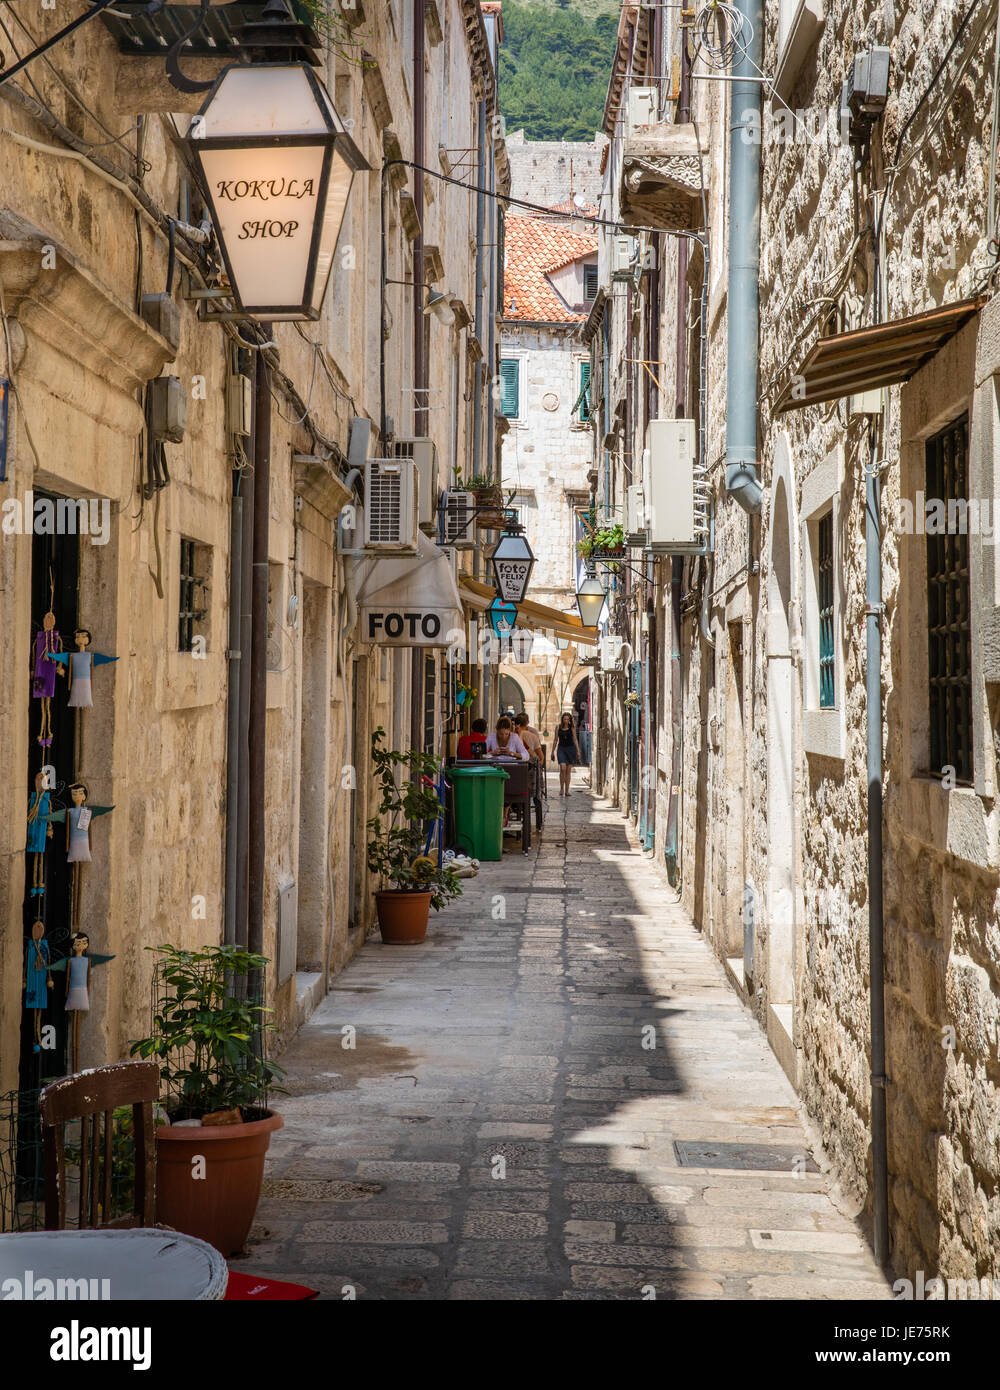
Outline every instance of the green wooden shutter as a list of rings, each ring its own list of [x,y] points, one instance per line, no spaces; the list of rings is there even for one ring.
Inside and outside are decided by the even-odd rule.
[[[500,394],[500,411],[506,418],[519,418],[519,360],[502,360],[500,364],[501,389]]]
[[[835,708],[834,590],[833,529],[832,509],[818,523],[818,588],[820,709]]]
[[[591,374],[591,362],[587,360],[581,363],[580,388],[580,399],[579,418],[581,422],[588,422],[590,417],[589,408],[590,403],[589,394],[589,389]]]

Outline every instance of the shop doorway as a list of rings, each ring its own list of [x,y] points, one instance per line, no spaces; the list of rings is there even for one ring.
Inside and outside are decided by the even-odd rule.
[[[499,708],[498,715],[514,715],[526,709],[525,697],[521,686],[515,679],[507,675],[501,675],[499,685]]]
[[[592,721],[591,680],[588,675],[578,682],[573,692],[573,711],[576,722],[582,760],[585,765],[589,766],[591,762],[592,742]]]

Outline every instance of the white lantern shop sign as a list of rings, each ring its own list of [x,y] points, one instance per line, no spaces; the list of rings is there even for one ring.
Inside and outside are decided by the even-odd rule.
[[[255,64],[229,67],[220,76],[189,132],[188,143],[200,165],[231,286],[241,310],[268,320],[314,320],[319,317],[355,172],[369,167],[354,144],[322,83],[307,64]]]

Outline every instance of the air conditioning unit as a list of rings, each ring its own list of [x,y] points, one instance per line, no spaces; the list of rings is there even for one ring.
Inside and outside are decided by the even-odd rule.
[[[601,638],[600,647],[600,670],[605,671],[614,671],[619,670],[623,654],[624,638],[620,635],[609,635]]]
[[[474,493],[461,490],[447,490],[444,494],[444,537],[445,543],[458,549],[471,550],[476,548],[475,512],[476,498]]]
[[[708,538],[711,491],[706,474],[697,461],[695,421],[691,420],[658,419],[650,421],[647,427],[645,465],[645,496],[650,550],[659,553],[690,553],[702,550]]]
[[[460,572],[459,563],[459,556],[457,547],[453,545],[439,546],[440,554],[447,558],[451,571],[452,575],[457,581]]]
[[[416,463],[410,458],[395,459],[370,459],[365,466],[365,548],[380,553],[413,554],[417,553],[418,533],[417,505],[418,487],[418,472]]]
[[[612,282],[627,282],[632,280],[638,256],[637,238],[629,235],[616,235],[612,240],[611,258],[612,262]]]
[[[648,542],[648,535],[644,499],[644,489],[642,484],[633,484],[626,489],[626,507],[625,538],[627,546],[645,548]]]
[[[629,89],[627,115],[629,134],[640,128],[656,124],[658,120],[658,105],[656,88],[649,86],[635,86]]]
[[[438,480],[437,451],[435,443],[428,438],[401,438],[394,441],[393,450],[395,457],[412,459],[417,467],[419,482],[418,522],[420,529],[431,535],[437,532],[437,511],[439,495]]]

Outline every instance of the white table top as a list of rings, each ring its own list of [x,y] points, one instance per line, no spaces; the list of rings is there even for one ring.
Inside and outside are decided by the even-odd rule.
[[[120,1230],[83,1230],[0,1234],[0,1300],[23,1300],[83,1298],[98,1300],[220,1300],[224,1297],[229,1271],[223,1256],[208,1243],[182,1233],[161,1229],[135,1228]],[[74,1281],[87,1280],[85,1286]]]

